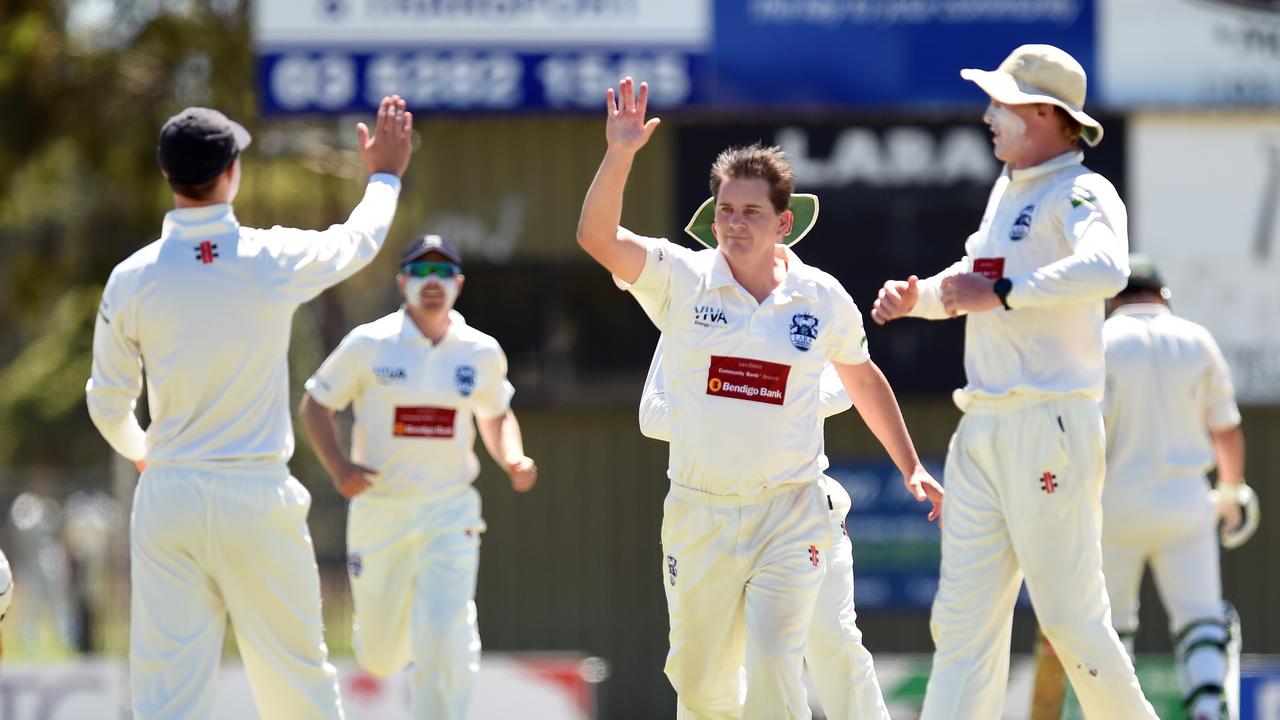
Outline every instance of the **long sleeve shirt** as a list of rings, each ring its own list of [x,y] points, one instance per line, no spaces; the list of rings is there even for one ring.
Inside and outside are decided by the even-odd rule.
[[[966,387],[957,392],[956,401],[963,410],[974,397],[997,397],[1014,394],[1082,394],[1101,400],[1104,382],[1102,329],[1104,318],[1104,301],[1124,288],[1128,277],[1127,210],[1110,182],[1082,165],[1083,155],[1071,152],[1024,170],[1006,170],[995,183],[978,230],[967,238],[964,256],[950,267],[920,283],[920,298],[909,315],[931,319],[947,318],[941,299],[941,282],[945,277],[974,271],[992,279],[1010,278],[1009,311],[1002,307],[967,315],[965,348]]]
[[[177,209],[166,214],[160,238],[116,266],[107,281],[95,326],[92,373],[85,390],[90,416],[104,438],[125,458],[158,464],[282,464],[291,457],[294,445],[289,402],[287,355],[293,314],[298,306],[367,265],[381,248],[394,215],[400,187],[398,177],[378,173],[371,177],[363,198],[346,222],[318,232],[286,228],[255,229],[240,226],[229,204]],[[150,423],[144,432],[134,412],[145,373]]]

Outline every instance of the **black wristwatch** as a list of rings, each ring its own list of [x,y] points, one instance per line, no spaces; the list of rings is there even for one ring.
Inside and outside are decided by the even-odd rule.
[[[996,280],[993,285],[992,289],[999,299],[1001,304],[1005,310],[1011,310],[1007,298],[1012,288],[1012,280],[1006,277],[1003,277]]]

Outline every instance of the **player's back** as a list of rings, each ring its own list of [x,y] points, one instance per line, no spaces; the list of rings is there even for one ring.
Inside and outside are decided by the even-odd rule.
[[[1104,403],[1107,437],[1107,460],[1108,482],[1136,482],[1204,475],[1213,465],[1214,459],[1209,428],[1216,424],[1230,424],[1229,416],[1236,413],[1228,376],[1215,343],[1205,328],[1170,313],[1164,306],[1156,304],[1133,304],[1120,307],[1104,325],[1107,382]]]

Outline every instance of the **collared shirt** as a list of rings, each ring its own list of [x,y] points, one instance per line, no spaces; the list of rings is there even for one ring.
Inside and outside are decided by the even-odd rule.
[[[92,374],[86,388],[89,415],[106,440],[124,457],[157,465],[164,463],[281,464],[291,457],[294,447],[289,400],[287,356],[293,314],[298,306],[367,265],[381,248],[395,211],[400,185],[395,175],[377,174],[371,177],[363,198],[345,223],[320,232],[285,228],[256,229],[240,226],[229,204],[171,210],[165,217],[161,237],[116,266],[106,284],[95,327]],[[150,424],[144,433],[134,413],[145,370]]]
[[[506,414],[514,389],[507,379],[507,360],[496,339],[467,325],[461,313],[450,311],[451,326],[438,344],[425,337],[403,309],[352,330],[307,382],[306,391],[321,404],[337,411],[353,403],[352,460],[378,471],[369,493],[433,495],[473,482],[480,469],[474,450],[475,430],[472,417],[490,418]]]
[[[1100,400],[1104,383],[1102,333],[1105,300],[1124,288],[1128,274],[1127,210],[1110,182],[1082,165],[1083,155],[1072,151],[1030,168],[1003,172],[995,184],[978,230],[965,241],[966,255],[951,267],[920,283],[920,298],[910,315],[939,320],[947,317],[941,301],[941,280],[950,275],[974,271],[993,279],[1009,277],[1013,287],[1007,298],[1011,311],[1000,307],[969,315],[966,323],[965,364],[967,384],[955,397],[962,410],[974,397],[1019,394],[1061,395],[1078,393]]]
[[[1214,466],[1215,459],[1210,431],[1230,429],[1241,422],[1227,365],[1216,342],[1203,326],[1171,314],[1166,306],[1157,304],[1127,304],[1116,309],[1104,325],[1107,382],[1103,405],[1107,437],[1107,481],[1127,483],[1204,475]]]
[[[785,280],[760,303],[736,282],[722,252],[715,250],[692,251],[664,240],[646,239],[650,249],[644,269],[630,291],[664,335],[663,374],[671,421],[670,476],[674,482],[711,494],[749,496],[773,487],[815,481],[821,473],[822,422],[819,410],[820,377],[829,361],[855,365],[869,360],[860,311],[838,282],[828,274],[802,263],[791,250],[780,247],[788,266]]]

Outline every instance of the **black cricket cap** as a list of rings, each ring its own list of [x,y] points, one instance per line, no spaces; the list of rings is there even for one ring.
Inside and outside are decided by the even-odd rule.
[[[451,262],[461,267],[462,263],[461,255],[456,248],[438,235],[432,234],[425,234],[410,242],[402,254],[400,262],[401,267],[418,260],[432,252],[438,253],[446,258]]]
[[[198,185],[208,182],[227,169],[243,150],[248,147],[252,139],[244,127],[233,121],[217,110],[201,107],[188,107],[168,120],[161,129],[157,150],[157,160],[171,181],[187,185]]]

